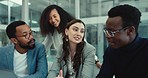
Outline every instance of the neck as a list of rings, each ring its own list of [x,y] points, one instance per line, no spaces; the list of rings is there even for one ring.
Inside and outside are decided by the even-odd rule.
[[[76,52],[76,44],[72,44],[74,45],[70,44],[70,51],[72,52]]]
[[[72,61],[76,52],[76,44],[72,44],[74,45],[70,44],[70,54]]]
[[[20,48],[22,47],[15,46],[15,48],[19,53],[23,54],[27,52],[28,50],[29,49]]]
[[[55,29],[59,32],[57,33],[61,33],[60,30],[60,28],[58,27]]]
[[[129,43],[133,42],[135,39],[137,35],[135,33],[132,37],[131,35],[130,42]]]

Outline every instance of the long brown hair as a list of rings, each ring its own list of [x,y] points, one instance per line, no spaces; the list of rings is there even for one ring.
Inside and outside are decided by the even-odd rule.
[[[78,43],[76,48],[76,52],[74,56],[73,63],[73,67],[76,72],[78,70],[80,65],[82,62],[82,60],[81,60],[83,56],[83,50],[85,43],[84,38],[83,36],[82,42]],[[60,60],[60,61],[64,60],[65,62],[65,66],[67,62],[67,60],[68,58],[70,53],[69,46],[69,39],[67,42],[66,38],[67,40],[67,37],[65,33],[63,33],[64,37],[63,38],[63,54]],[[75,19],[71,21],[67,24],[66,28],[69,29],[70,26],[75,23],[82,23],[85,27],[85,24],[83,23],[84,22],[78,19]]]

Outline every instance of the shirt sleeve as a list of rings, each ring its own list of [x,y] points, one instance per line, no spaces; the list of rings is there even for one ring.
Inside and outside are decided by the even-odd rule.
[[[36,54],[37,55],[33,57],[38,57],[34,60],[36,60],[36,62],[32,62],[32,64],[36,64],[36,67],[35,68],[31,67],[30,66],[29,70],[31,73],[30,72],[29,76],[23,78],[46,78],[48,73],[48,68],[46,55],[45,51],[45,47],[42,45],[38,47],[37,52],[38,50],[38,55]],[[33,69],[35,69],[35,73],[34,70]],[[39,43],[38,45],[40,45]]]
[[[47,35],[46,36],[43,42],[42,43],[45,47],[46,51],[46,55],[47,54],[53,42],[52,41],[52,37],[50,33]]]
[[[104,61],[103,59],[103,64],[102,65],[99,73],[96,78],[113,78],[113,72],[112,68],[113,68],[110,60],[111,58],[110,57],[111,53],[110,55],[108,50],[107,49],[103,57]]]
[[[84,55],[82,67],[82,72],[80,74],[81,78],[93,78],[94,73],[95,61],[95,55],[96,49],[92,46],[88,46],[84,48]],[[90,71],[91,71],[91,72],[90,73]]]

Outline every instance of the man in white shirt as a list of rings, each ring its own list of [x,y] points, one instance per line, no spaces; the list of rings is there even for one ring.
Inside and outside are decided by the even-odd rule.
[[[25,22],[21,21],[15,21],[8,25],[7,29],[6,27],[6,32],[8,37],[11,41],[13,44],[8,46],[2,47],[0,49],[0,70],[3,71],[8,71],[13,73],[19,78],[46,78],[46,77],[48,73],[48,69],[46,56],[45,49],[44,45],[43,45],[34,41],[36,40],[33,37],[33,31],[31,29]],[[0,77],[3,77],[1,74]]]

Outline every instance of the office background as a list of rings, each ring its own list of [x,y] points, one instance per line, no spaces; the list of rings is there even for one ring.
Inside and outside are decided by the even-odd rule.
[[[23,20],[28,23],[29,26],[35,31],[36,31],[35,38],[38,42],[42,42],[44,38],[40,33],[39,24],[39,22],[40,16],[42,12],[48,5],[55,4],[60,6],[68,12],[75,17],[80,19],[83,20],[86,25],[86,38],[89,43],[96,47],[97,51],[96,54],[101,62],[103,61],[103,58],[102,57],[104,53],[105,48],[108,46],[104,34],[102,30],[104,25],[107,18],[107,14],[108,10],[114,6],[116,6],[122,4],[130,4],[138,8],[142,13],[141,23],[139,29],[139,34],[140,36],[148,38],[148,14],[148,1],[146,0],[0,0],[0,46],[5,46],[11,44],[8,38],[7,37],[5,30],[7,25],[11,22],[17,20]],[[53,61],[55,57],[54,58],[55,54],[54,48],[53,50],[52,47],[49,53],[50,58],[47,60],[52,61]]]

